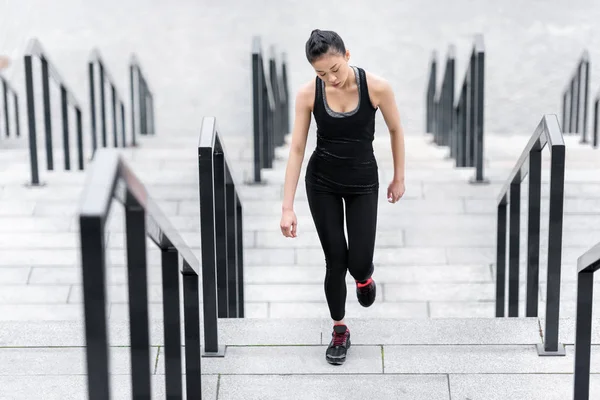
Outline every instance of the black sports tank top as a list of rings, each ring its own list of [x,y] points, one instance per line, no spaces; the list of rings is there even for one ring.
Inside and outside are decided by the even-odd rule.
[[[313,113],[317,127],[317,144],[308,164],[305,179],[306,183],[320,190],[344,194],[354,194],[371,193],[378,190],[379,186],[377,162],[374,155],[372,143],[374,138],[376,109],[371,104],[364,70],[353,66],[357,82],[359,98],[358,106],[352,111],[341,113],[330,109],[327,103],[324,82],[316,76],[315,100]]]

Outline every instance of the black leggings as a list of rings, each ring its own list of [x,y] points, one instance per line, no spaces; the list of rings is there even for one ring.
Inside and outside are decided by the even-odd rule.
[[[378,192],[355,195],[343,195],[320,191],[312,186],[307,184],[307,197],[310,209],[323,250],[326,264],[326,272],[324,284],[326,298],[332,319],[338,321],[344,319],[347,290],[346,283],[346,271],[349,271],[352,277],[359,282],[363,282],[370,278],[374,270],[373,261],[377,218]],[[348,240],[347,244],[344,229],[344,213],[342,199],[345,203]]]

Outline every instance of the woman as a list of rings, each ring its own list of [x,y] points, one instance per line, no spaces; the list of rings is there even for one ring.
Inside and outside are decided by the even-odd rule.
[[[390,133],[394,165],[394,175],[387,192],[389,202],[396,203],[404,193],[404,139],[393,91],[385,80],[348,63],[350,55],[339,35],[332,31],[316,30],[312,32],[306,44],[306,57],[318,76],[302,86],[296,96],[294,124],[290,152],[286,171],[280,228],[284,236],[292,238],[297,237],[297,222],[293,204],[305,151],[307,136],[312,112],[317,126],[317,144],[307,166],[305,181],[308,203],[325,257],[326,267],[324,288],[333,326],[332,339],[326,351],[326,361],[339,365],[345,361],[347,350],[350,346],[350,332],[344,321],[347,289],[345,279],[347,270],[356,281],[356,292],[359,303],[366,308],[372,305],[376,296],[376,285],[372,277],[379,187],[378,168],[372,145],[374,134],[376,110],[381,110]],[[344,232],[344,206],[348,237],[347,244]]]

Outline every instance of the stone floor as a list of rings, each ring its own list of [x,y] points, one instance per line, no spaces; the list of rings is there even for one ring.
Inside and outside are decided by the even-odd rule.
[[[344,366],[331,366],[326,363],[324,353],[329,340],[330,328],[328,320],[313,319],[223,320],[219,322],[220,344],[228,346],[224,358],[202,358],[202,377],[203,399],[215,400],[244,399],[326,399],[333,390],[340,397],[356,400],[368,397],[379,399],[436,400],[464,399],[479,400],[560,400],[572,397],[573,385],[573,319],[561,319],[560,343],[566,345],[567,355],[560,357],[539,357],[535,345],[541,342],[540,325],[544,322],[535,318],[519,319],[439,319],[425,321],[409,321],[397,319],[349,319],[352,345]],[[15,322],[0,326],[0,398],[15,400],[35,398],[35,393],[44,392],[44,399],[85,399],[86,384],[83,328],[79,322]],[[111,324],[111,385],[115,400],[131,398],[128,324],[121,322]],[[164,344],[161,324],[155,321],[151,325],[151,364],[153,393],[156,398],[164,398]],[[599,320],[594,320],[590,398],[600,397],[600,365],[597,360],[600,339]]]

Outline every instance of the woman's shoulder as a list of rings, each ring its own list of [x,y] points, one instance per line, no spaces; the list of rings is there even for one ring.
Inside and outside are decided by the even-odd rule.
[[[299,88],[296,95],[296,102],[307,106],[311,109],[313,104],[315,95],[315,80],[311,80],[302,84]]]
[[[363,69],[365,76],[367,85],[369,92],[373,92],[373,94],[380,94],[386,91],[391,89],[391,86],[388,80],[381,76],[368,71]]]

